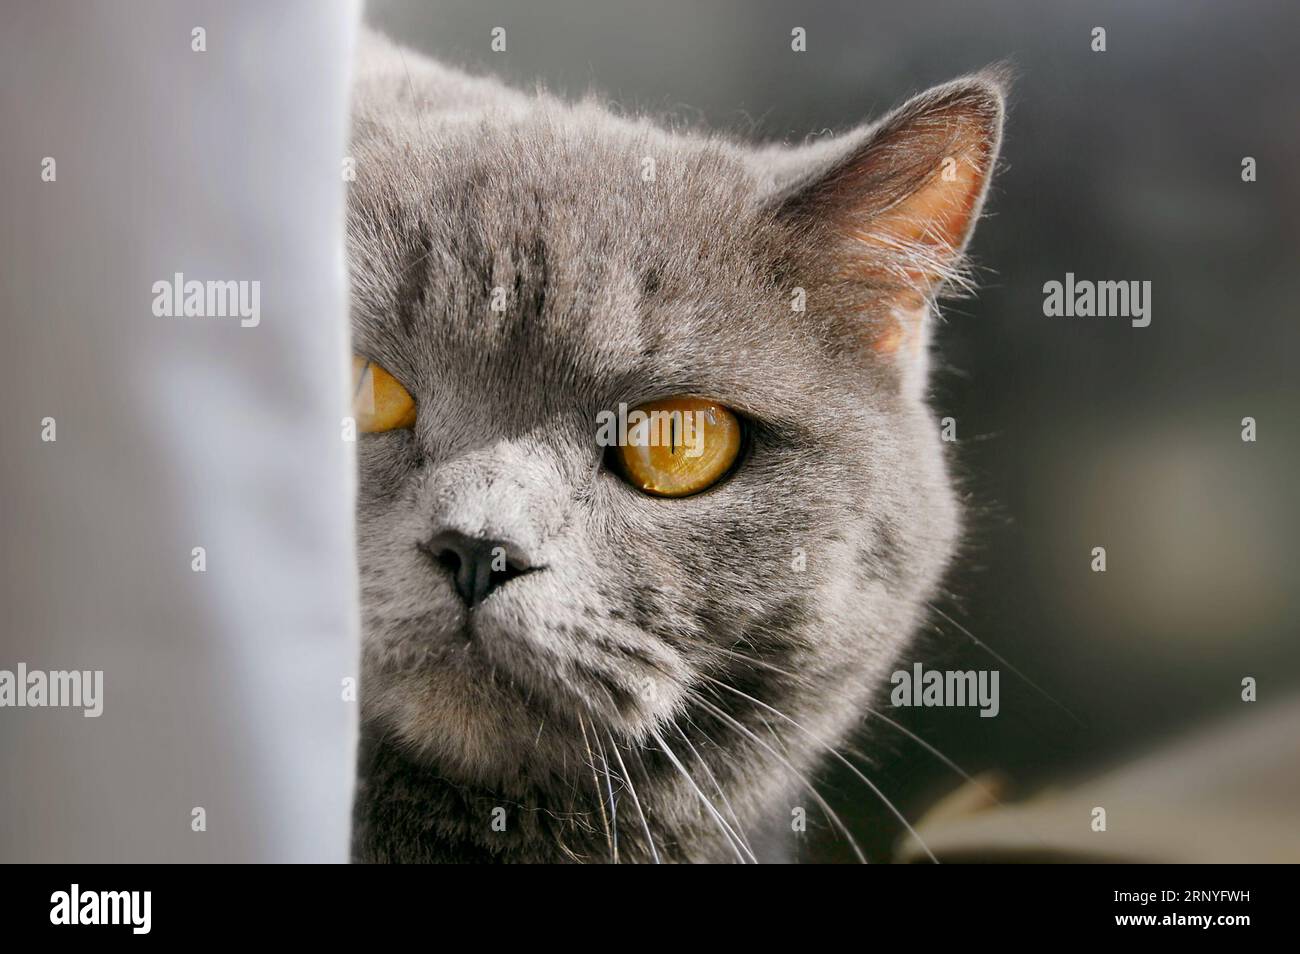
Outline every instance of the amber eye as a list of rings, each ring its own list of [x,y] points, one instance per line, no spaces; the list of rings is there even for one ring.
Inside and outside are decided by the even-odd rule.
[[[720,404],[691,397],[679,397],[644,404],[618,417],[618,438],[612,452],[618,469],[629,483],[648,494],[667,497],[682,497],[702,491],[719,481],[731,468],[740,452],[742,435],[740,422],[736,415]]]
[[[413,426],[416,418],[416,407],[413,399],[406,389],[388,372],[373,361],[353,355],[353,414],[360,432],[365,433],[383,432]]]

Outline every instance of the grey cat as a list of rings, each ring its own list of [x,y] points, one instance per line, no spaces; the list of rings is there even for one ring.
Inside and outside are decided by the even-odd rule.
[[[920,620],[958,541],[960,517],[925,392],[934,297],[965,282],[961,257],[996,163],[1003,116],[1003,82],[996,70],[931,89],[875,124],[808,145],[756,147],[616,115],[593,99],[574,104],[461,74],[369,34],[357,60],[348,227],[355,353],[387,370],[415,401],[414,424],[360,437],[358,525],[364,633],[362,750],[355,814],[356,861],[745,862],[785,859],[793,818],[822,806],[811,777],[856,728]],[[743,447],[728,473],[701,493],[671,498],[642,493],[593,438],[600,411],[686,394],[729,407],[743,427]]]

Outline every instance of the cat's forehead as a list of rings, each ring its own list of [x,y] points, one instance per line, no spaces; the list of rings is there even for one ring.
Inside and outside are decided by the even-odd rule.
[[[659,290],[668,272],[731,265],[718,251],[743,244],[752,226],[752,186],[745,163],[719,142],[670,136],[648,125],[581,120],[581,112],[543,113],[505,126],[487,122],[454,130],[429,176],[428,211],[456,227],[475,233],[488,248],[518,260],[546,245],[549,265],[618,277],[619,270],[633,273],[649,291]]]
[[[749,171],[724,143],[668,136],[648,125],[588,123],[546,113],[511,123],[465,122],[441,129],[438,149],[408,150],[381,136],[360,152],[371,168],[354,185],[350,211],[356,271],[365,273],[358,293],[364,326],[384,326],[403,337],[439,341],[451,365],[488,374],[503,364],[520,373],[511,351],[565,364],[578,386],[609,382],[624,374],[666,372],[705,357],[714,343],[724,354],[754,340],[742,317],[763,310],[784,294],[756,264],[753,238],[760,226]]]

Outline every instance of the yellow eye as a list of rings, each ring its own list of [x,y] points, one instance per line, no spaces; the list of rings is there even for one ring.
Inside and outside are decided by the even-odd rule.
[[[679,497],[699,492],[713,485],[729,471],[738,456],[741,445],[741,425],[736,415],[722,405],[698,398],[680,397],[644,404],[625,414],[625,422],[620,420],[614,455],[619,468],[627,481],[649,495]]]
[[[373,361],[354,355],[353,360],[353,414],[360,432],[365,433],[383,432],[413,426],[416,418],[416,407],[413,399],[404,387],[388,372]]]

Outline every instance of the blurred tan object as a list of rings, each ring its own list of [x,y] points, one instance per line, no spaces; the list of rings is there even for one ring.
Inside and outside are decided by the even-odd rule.
[[[1099,862],[1296,863],[1300,856],[1300,698],[1257,709],[1227,723],[1213,725],[1154,752],[1082,781],[1058,784],[1017,803],[998,804],[1003,785],[997,776],[979,777],[946,796],[915,826],[920,839],[943,862]],[[916,838],[908,834],[898,842],[895,861],[922,862],[927,856]],[[1105,831],[1094,831],[1095,809],[1105,810]]]

